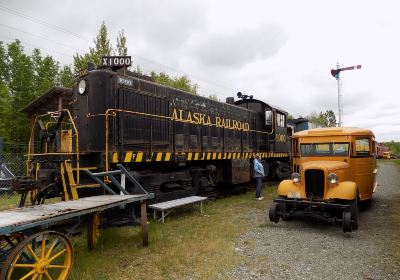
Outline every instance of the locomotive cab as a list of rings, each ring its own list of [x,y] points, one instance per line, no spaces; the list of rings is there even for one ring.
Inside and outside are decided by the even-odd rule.
[[[290,148],[287,121],[288,113],[285,111],[275,106],[270,105],[260,100],[249,98],[244,98],[235,102],[236,105],[256,112],[258,117],[255,121],[255,127],[262,132],[254,136],[260,149],[269,151],[272,156],[283,153],[287,153]],[[289,176],[290,170],[289,162],[278,158],[273,160],[264,160],[264,170],[267,170],[268,176],[276,178],[284,178]]]

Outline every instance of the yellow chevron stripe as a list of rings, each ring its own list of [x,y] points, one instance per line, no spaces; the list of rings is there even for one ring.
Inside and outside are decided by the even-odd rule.
[[[198,160],[199,158],[199,153],[195,153],[194,160]]]
[[[190,161],[192,160],[192,154],[190,151],[187,156],[187,160]]]
[[[165,161],[170,161],[171,153],[169,152],[168,151],[165,155]]]
[[[132,156],[133,152],[131,151],[129,152],[127,152],[125,156],[124,162],[131,162],[132,158]]]
[[[227,157],[227,153],[225,151],[223,158],[224,159],[228,158]]]
[[[207,153],[207,160],[210,160],[211,158],[211,153]]]
[[[229,152],[228,155],[228,157],[226,158],[231,159],[232,155],[233,154]]]
[[[141,162],[143,157],[143,152],[138,152],[136,158],[136,162]]]
[[[236,153],[232,153],[232,159],[236,159]]]
[[[156,161],[161,161],[162,159],[162,152],[158,152],[156,156]]]
[[[117,163],[118,161],[118,153],[116,152],[114,152],[112,157],[112,161],[113,163]]]
[[[212,158],[214,161],[216,159],[217,155],[217,153],[213,153]]]
[[[218,159],[222,159],[222,153],[218,153]]]

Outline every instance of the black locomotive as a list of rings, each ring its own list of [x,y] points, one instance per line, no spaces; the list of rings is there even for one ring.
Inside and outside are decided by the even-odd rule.
[[[27,170],[36,180],[35,187],[47,195],[61,195],[67,200],[103,191],[86,176],[84,170],[112,172],[119,164],[123,164],[148,191],[154,193],[157,201],[162,201],[195,194],[222,184],[229,185],[239,184],[251,181],[251,160],[257,152],[263,160],[267,177],[284,177],[289,175],[289,144],[287,122],[287,113],[262,101],[238,94],[241,98],[235,102],[233,98],[228,98],[226,103],[220,102],[155,83],[150,78],[129,71],[124,67],[119,68],[106,66],[96,67],[89,65],[88,70],[81,73],[72,89],[54,88],[27,106],[23,110],[31,116],[33,125],[27,164]],[[102,179],[113,188],[112,183],[106,176]],[[129,192],[134,187],[127,184],[125,189]],[[27,188],[27,184],[22,184],[21,188]]]

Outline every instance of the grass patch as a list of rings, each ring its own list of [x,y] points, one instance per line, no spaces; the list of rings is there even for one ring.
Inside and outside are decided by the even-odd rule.
[[[167,219],[165,224],[151,221],[149,225],[149,237],[150,245],[146,248],[141,248],[140,228],[112,228],[102,231],[102,235],[97,248],[91,252],[87,251],[85,236],[74,237],[73,240],[76,254],[71,279],[105,279],[109,280],[118,279],[180,279],[184,278],[207,279],[222,279],[221,272],[231,269],[242,259],[235,251],[235,242],[238,237],[249,229],[259,225],[265,221],[260,221],[256,214],[266,211],[270,202],[276,195],[276,187],[264,184],[263,191],[264,201],[259,202],[254,199],[254,192],[208,202],[204,207],[204,214],[200,214],[198,210],[192,210],[191,207],[179,209]]]
[[[14,192],[15,193],[9,194],[4,194],[0,195],[0,210],[4,210],[11,209],[18,207],[20,200],[21,195]],[[54,198],[46,199],[44,203],[45,204],[49,204],[59,202],[62,200],[58,197]],[[28,194],[28,197],[26,201],[26,205],[31,205],[30,199]]]
[[[396,159],[392,161],[394,162],[392,163],[398,164],[396,165],[400,165],[400,159]]]
[[[20,197],[20,195],[15,193],[11,194],[4,194],[0,195],[0,210],[3,210],[17,207],[19,203]]]

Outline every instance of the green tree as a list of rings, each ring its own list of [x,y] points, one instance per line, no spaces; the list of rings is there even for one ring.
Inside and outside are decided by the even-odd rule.
[[[59,85],[63,87],[71,87],[74,85],[74,81],[75,79],[70,65],[64,65],[62,69],[60,69],[58,77],[58,85]]]
[[[400,155],[400,142],[396,142],[392,140],[393,141],[387,142],[384,143],[386,147],[388,147],[391,152],[397,155]]]
[[[58,62],[48,55],[42,56],[40,49],[34,49],[31,55],[26,54],[19,40],[16,40],[5,47],[0,41],[0,134],[6,141],[17,143],[26,143],[30,132],[30,122],[27,121],[27,116],[23,113],[19,111],[30,102],[47,91],[53,86],[58,85],[70,86],[73,82],[73,76],[70,66],[65,66],[61,70]]]
[[[324,112],[320,111],[320,113],[319,114],[315,113],[311,113],[307,118],[310,122],[319,125],[317,126],[328,127],[335,127],[336,125],[336,118],[335,114],[332,110],[328,110]]]
[[[44,57],[41,56],[40,50],[36,49],[32,53],[32,58],[34,70],[34,82],[35,94],[34,92],[35,97],[40,95],[47,91],[51,88],[58,84],[57,81],[60,69],[59,63],[52,58],[52,57],[48,55]]]
[[[208,98],[216,101],[220,101],[218,97],[215,93],[211,94],[210,94]]]
[[[11,114],[11,97],[8,88],[4,82],[0,80],[0,137],[2,137],[7,143],[10,139],[9,140],[9,135],[12,127],[8,126]]]
[[[89,47],[89,52],[82,55],[78,54],[74,55],[74,68],[75,72],[86,68],[88,63],[88,62],[92,62],[98,65],[101,63],[101,56],[110,56],[112,53],[112,46],[108,37],[108,31],[104,21],[103,21],[99,30],[98,34],[94,40],[94,47]]]
[[[15,142],[21,142],[25,143],[29,134],[29,128],[26,121],[26,116],[19,111],[22,107],[26,105],[35,98],[34,81],[35,83],[34,72],[34,66],[31,57],[25,54],[22,46],[19,40],[18,40],[9,44],[7,49],[8,55],[7,59],[9,75],[9,79],[7,84],[10,95],[13,98],[10,100],[11,110],[7,126],[9,127],[8,134],[10,139]]]
[[[120,56],[127,56],[128,54],[128,50],[126,46],[126,38],[124,34],[124,30],[123,30],[119,32],[119,34],[117,38],[117,54]]]
[[[335,127],[337,123],[336,121],[336,117],[334,112],[332,111],[334,110],[327,110],[324,114],[324,116],[326,120],[326,126],[329,127]]]
[[[198,85],[193,83],[189,80],[187,76],[176,77],[174,78],[170,77],[167,73],[162,72],[158,74],[156,72],[152,71],[150,75],[154,80],[157,83],[189,92],[195,94],[197,94],[198,89]]]

